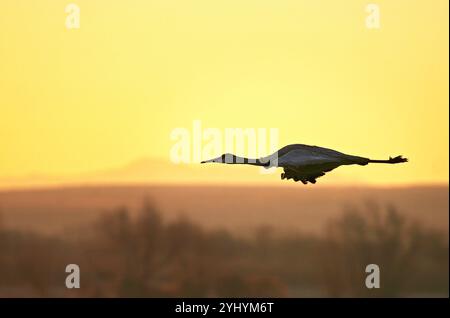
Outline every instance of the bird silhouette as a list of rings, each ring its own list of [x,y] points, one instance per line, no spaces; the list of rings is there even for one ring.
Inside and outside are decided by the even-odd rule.
[[[260,166],[267,168],[276,167],[281,167],[285,170],[281,175],[281,179],[293,179],[295,182],[300,181],[304,184],[311,183],[316,183],[316,179],[324,175],[328,172],[342,165],[350,165],[355,164],[364,166],[370,163],[382,163],[393,164],[406,162],[409,160],[401,156],[391,157],[387,160],[373,160],[368,158],[346,154],[330,149],[322,147],[299,144],[291,144],[280,149],[276,152],[268,156],[255,159],[251,159],[237,156],[231,153],[227,153],[212,159],[203,161],[200,163],[210,163],[241,164]]]

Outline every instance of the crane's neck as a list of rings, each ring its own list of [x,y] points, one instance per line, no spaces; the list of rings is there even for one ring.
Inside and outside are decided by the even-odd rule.
[[[244,164],[258,166],[268,166],[269,162],[264,162],[259,159],[255,159],[251,158],[241,157],[234,155],[227,158],[225,158],[225,162],[223,163],[230,164]]]

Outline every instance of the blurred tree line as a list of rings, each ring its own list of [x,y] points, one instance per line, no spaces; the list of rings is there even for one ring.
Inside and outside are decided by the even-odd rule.
[[[270,226],[260,227],[251,238],[237,237],[223,230],[207,231],[186,219],[181,218],[172,222],[165,222],[156,208],[146,201],[138,217],[132,218],[128,209],[120,208],[104,216],[92,225],[66,237],[48,237],[41,234],[8,230],[2,225],[0,212],[0,296],[75,297],[202,297],[206,296],[301,297],[361,297],[448,296],[448,234],[410,223],[392,207],[382,208],[373,203],[362,210],[349,207],[343,216],[330,222],[321,236],[298,233],[275,234]],[[79,264],[81,271],[81,288],[76,290],[65,289],[65,266],[71,263]],[[381,272],[381,289],[367,289],[365,285],[365,266],[372,263],[379,265]]]

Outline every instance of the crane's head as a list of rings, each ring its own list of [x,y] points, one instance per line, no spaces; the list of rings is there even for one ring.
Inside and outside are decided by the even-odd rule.
[[[200,163],[223,163],[230,164],[239,163],[243,163],[243,160],[239,160],[241,159],[245,159],[230,153],[226,153],[219,156],[219,157],[203,161]]]

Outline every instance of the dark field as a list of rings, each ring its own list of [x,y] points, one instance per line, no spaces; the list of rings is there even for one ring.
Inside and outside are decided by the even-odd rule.
[[[348,188],[286,186],[273,187],[218,186],[140,186],[78,187],[20,191],[0,192],[0,213],[3,218],[3,224],[9,228],[33,230],[48,234],[65,233],[68,229],[93,222],[100,216],[118,207],[126,207],[133,216],[141,207],[144,200],[151,201],[167,221],[182,216],[205,228],[230,230],[234,234],[245,235],[262,225],[268,225],[279,231],[299,230],[303,232],[321,233],[326,222],[341,215],[346,207],[364,207],[373,204],[384,206],[392,205],[410,220],[441,230],[448,231],[449,213],[448,186],[413,187],[397,188]]]
[[[154,297],[159,296],[286,296],[300,297],[355,296],[437,296],[448,297],[448,187],[371,188],[275,187],[138,186],[134,187],[93,187],[0,192],[0,296],[97,296],[101,297],[118,296]],[[381,271],[381,289],[371,291],[365,287],[365,266],[371,263],[379,264]],[[71,262],[81,267],[81,289],[66,290],[64,267]]]

